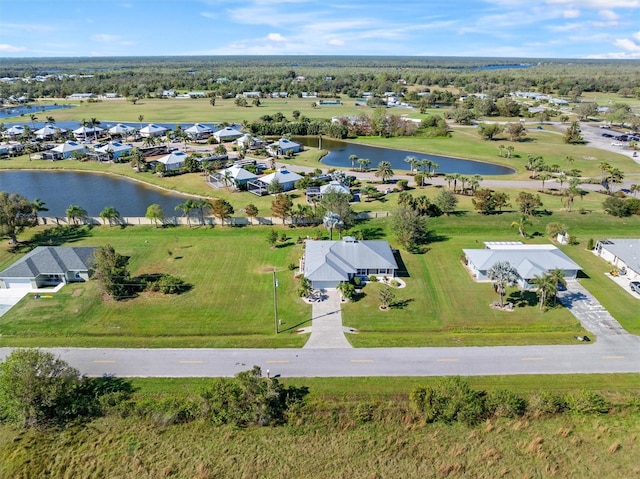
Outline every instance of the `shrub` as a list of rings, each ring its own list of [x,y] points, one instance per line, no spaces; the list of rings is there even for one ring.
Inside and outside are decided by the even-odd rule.
[[[289,263],[288,268],[291,272],[292,271],[296,270],[298,266],[294,263]]]
[[[158,290],[164,294],[179,294],[187,290],[188,286],[181,278],[167,274],[163,274],[158,281]]]
[[[408,180],[404,179],[400,179],[402,180],[398,180],[396,184],[398,188],[400,191],[404,191],[408,189]]]
[[[612,407],[604,397],[592,391],[580,390],[580,391],[569,393],[564,398],[568,412],[583,414],[607,414]]]
[[[361,286],[361,282],[362,282],[361,278],[357,276],[354,276],[353,280],[353,284],[357,287]]]
[[[486,409],[488,413],[496,417],[502,417],[513,418],[521,416],[526,412],[527,404],[525,400],[514,392],[507,390],[495,390],[488,393],[486,397]]]
[[[486,417],[486,411],[483,393],[473,390],[464,379],[458,377],[442,378],[432,387],[416,387],[410,395],[410,404],[412,408],[422,415],[426,422],[440,421],[449,423],[458,421],[470,425],[476,424]]]
[[[390,285],[390,286],[394,288],[398,288],[400,285],[398,281],[396,280],[391,280]]]
[[[361,402],[357,404],[354,413],[354,418],[358,423],[362,424],[370,422],[374,420],[374,416],[376,409],[376,405],[369,403]]]
[[[376,276],[374,275],[370,275],[368,279],[369,279],[370,282],[376,282],[378,281]]]
[[[541,391],[530,396],[527,409],[528,413],[535,417],[540,417],[558,414],[564,411],[566,407],[564,399],[557,395],[546,391]]]
[[[590,238],[587,243],[587,247],[586,245],[587,250],[593,250],[594,248],[594,239],[592,238]]]

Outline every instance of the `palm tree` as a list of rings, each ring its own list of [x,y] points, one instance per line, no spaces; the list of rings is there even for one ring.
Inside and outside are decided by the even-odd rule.
[[[359,158],[357,161],[357,162],[360,166],[360,171],[364,171],[365,167],[368,169],[368,165],[370,164],[370,160],[365,158]]]
[[[394,173],[391,167],[391,163],[387,161],[381,161],[378,165],[377,169],[374,176],[381,178],[383,183],[385,183],[392,177]]]
[[[556,290],[553,295],[554,299],[554,305],[557,300],[557,292],[560,288],[559,289],[560,285],[565,288],[567,284],[564,274],[563,270],[557,268],[548,273],[553,280],[556,285]]]
[[[568,178],[567,177],[565,173],[562,173],[556,177],[556,182],[557,180],[560,184],[560,189],[562,190],[563,183],[567,181]]]
[[[437,171],[440,167],[441,166],[437,163],[433,161],[429,160],[426,160],[430,162],[429,163],[430,170],[429,175],[431,177],[435,176]]]
[[[38,119],[38,117],[34,114],[30,114],[30,119],[32,124],[32,128],[35,129],[35,121],[39,120]]]
[[[195,201],[194,204],[195,208],[198,209],[201,224],[204,225],[205,223],[204,217],[206,212],[212,208],[212,207],[211,203],[207,200],[203,198]]]
[[[357,155],[353,154],[349,156],[349,159],[351,163],[352,167],[352,169],[355,169],[355,164],[358,160],[358,159]]]
[[[603,183],[605,179],[605,173],[611,169],[611,165],[607,162],[605,161],[601,161],[598,166],[601,171],[601,176]]]
[[[458,173],[454,173],[453,176],[453,188],[454,194],[457,190],[457,183],[460,179],[461,180],[462,175]]]
[[[492,267],[487,270],[487,278],[493,282],[495,291],[499,294],[500,300],[500,307],[504,307],[503,298],[507,288],[516,284],[520,278],[516,269],[507,262],[497,262]]]
[[[451,183],[454,179],[454,175],[452,174],[445,174],[444,178],[447,182],[448,184],[448,188],[450,191],[451,187]]]
[[[501,144],[499,146],[498,144],[499,156],[499,157],[503,157],[504,155],[505,146]]]
[[[621,184],[623,181],[624,177],[624,173],[618,168],[610,168],[608,172],[607,179],[608,182],[614,184]]]
[[[478,174],[474,174],[471,178],[469,185],[472,191],[472,194],[475,194],[476,190],[480,186],[480,182],[483,180],[482,176]]]
[[[147,162],[146,164],[145,158],[142,152],[137,148],[133,148],[131,155],[131,166],[136,169],[137,172],[145,171],[147,167]]]
[[[526,236],[525,229],[526,226],[531,224],[526,215],[521,215],[519,219],[520,220],[514,221],[511,223],[511,227],[517,227],[518,229],[519,235],[524,238]]]
[[[403,160],[410,165],[410,171],[413,173],[419,163],[419,159],[418,161],[417,158],[412,156],[408,156]]]
[[[515,149],[516,148],[512,145],[508,145],[506,148],[507,152],[507,158],[511,158],[512,154]]]
[[[330,240],[332,240],[332,234],[334,228],[340,228],[344,223],[340,220],[340,216],[337,214],[329,211],[325,215],[323,219],[323,225],[329,230],[330,234]]]
[[[53,116],[47,116],[46,118],[46,122],[49,124],[53,125],[57,122],[56,121]]]
[[[191,226],[190,221],[190,214],[196,207],[195,202],[191,199],[189,199],[184,202],[180,204],[176,205],[175,210],[182,210],[183,214],[184,215],[182,216],[187,218],[187,222],[189,227]]]
[[[93,129],[94,135],[94,141],[97,141],[97,128],[101,123],[100,121],[95,118],[91,118],[89,121],[89,126]]]
[[[565,159],[567,163],[567,168],[570,169],[571,169],[571,166],[575,163],[575,159],[572,156],[568,155]]]
[[[547,302],[549,297],[553,295],[557,292],[557,283],[552,274],[546,273],[541,276],[535,276],[532,281],[537,287],[536,293],[539,298],[540,310],[543,310],[545,305]]]
[[[544,192],[545,188],[545,182],[553,177],[548,173],[545,172],[538,175],[538,179],[541,180],[542,184],[542,192]]]
[[[79,220],[84,220],[87,216],[86,210],[77,205],[70,205],[65,212],[69,222],[73,222],[74,225],[77,225]]]
[[[142,129],[142,123],[144,119],[144,115],[139,115],[138,117],[139,125],[140,129]]]
[[[638,192],[640,191],[640,185],[638,184],[631,184],[629,188],[629,191],[633,193],[634,197],[636,197]]]
[[[459,179],[460,179],[461,183],[461,192],[464,196],[466,190],[465,189],[465,184],[470,181],[468,176],[461,175]]]
[[[108,221],[110,228],[112,225],[113,221],[117,221],[120,217],[120,213],[117,211],[115,207],[106,207],[100,212],[99,216],[105,221],[105,225],[107,221]]]
[[[36,223],[38,223],[38,213],[47,211],[49,210],[46,206],[44,202],[39,198],[35,198],[32,202],[32,210],[36,220]]]

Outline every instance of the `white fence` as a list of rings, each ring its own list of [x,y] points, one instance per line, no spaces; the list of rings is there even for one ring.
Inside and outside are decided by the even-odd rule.
[[[307,225],[322,224],[322,221],[286,218],[283,224],[282,218],[270,217],[258,217],[254,218],[242,217],[230,217],[223,222],[225,226],[251,226],[294,225],[304,226]],[[162,222],[158,221],[158,225],[182,226],[207,226],[224,225],[220,220],[211,216],[206,216],[202,218],[193,215],[188,217],[180,216],[165,217]],[[112,221],[112,226],[121,225],[125,226],[142,225],[156,225],[153,221],[145,217],[122,217],[117,220]],[[65,225],[74,224],[74,222],[65,217],[39,217],[39,224],[46,225]],[[355,217],[359,220],[378,218],[390,216],[390,212],[374,212],[372,213],[358,213]],[[109,222],[99,217],[87,217],[82,220],[77,220],[77,224],[108,225]]]

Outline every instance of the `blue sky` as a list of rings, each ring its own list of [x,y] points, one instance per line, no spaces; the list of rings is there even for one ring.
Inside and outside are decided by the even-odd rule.
[[[232,0],[0,0],[0,57],[210,55],[390,55],[640,59],[640,0],[480,0],[476,1],[440,0]]]

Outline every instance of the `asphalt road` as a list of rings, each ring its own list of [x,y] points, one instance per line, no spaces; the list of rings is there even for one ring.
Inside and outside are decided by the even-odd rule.
[[[494,375],[607,373],[625,373],[640,372],[640,337],[624,335],[619,340],[556,346],[466,347],[444,348],[310,349],[103,349],[59,348],[47,349],[89,376],[114,375],[120,377],[214,377],[231,376],[256,364],[273,376],[292,377],[355,377],[378,376],[435,376],[452,375],[471,376]],[[12,350],[0,347],[0,357],[4,358]]]

